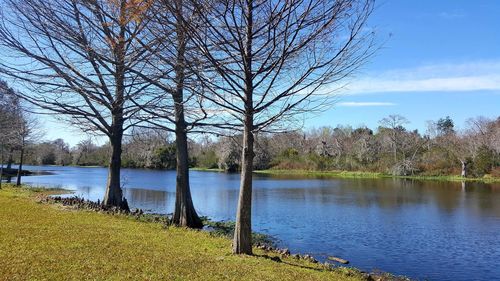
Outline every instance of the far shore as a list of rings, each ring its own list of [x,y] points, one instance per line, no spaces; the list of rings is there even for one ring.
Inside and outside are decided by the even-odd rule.
[[[383,173],[375,172],[351,171],[340,171],[336,170],[332,171],[299,170],[267,169],[265,170],[255,170],[253,173],[263,175],[272,175],[295,176],[307,176],[316,177],[314,176],[337,178],[350,178],[369,179],[392,178],[406,179],[423,180],[448,181],[462,182],[463,181],[474,182],[495,183],[500,182],[500,178],[487,175],[481,178],[469,177],[465,178],[460,176],[454,175],[428,176],[417,175],[409,176],[397,176]],[[216,172],[224,172],[224,170],[214,168],[210,169],[204,168],[193,168],[190,170]]]
[[[464,182],[500,183],[500,177],[494,177],[490,175],[486,175],[482,177],[466,177],[466,178],[456,175],[447,175],[429,176],[419,175],[397,176],[389,174],[377,172],[353,171],[346,171],[334,170],[328,171],[306,170],[291,169],[291,170],[276,169],[259,170],[254,170],[255,174],[263,175],[278,176],[278,175],[285,176],[323,177],[340,178],[374,179],[389,178],[420,180],[447,181]],[[189,169],[195,171],[214,172],[226,172],[222,169],[216,168],[193,167]],[[105,166],[85,166],[69,165],[65,166],[59,165],[44,165],[42,166],[65,167],[96,168],[108,168]],[[147,169],[149,168],[142,168],[122,167],[129,169]],[[153,170],[157,169],[149,169]]]

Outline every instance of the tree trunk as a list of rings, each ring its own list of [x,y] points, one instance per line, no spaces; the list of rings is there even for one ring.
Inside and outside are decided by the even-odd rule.
[[[4,144],[0,143],[0,189],[2,188],[3,172],[3,162],[4,160],[3,145]]]
[[[251,218],[252,196],[252,179],[254,150],[254,138],[252,130],[253,128],[253,117],[251,113],[246,115],[245,120],[243,143],[242,162],[240,190],[238,204],[233,246],[233,253],[238,254],[245,254],[252,255]]]
[[[13,157],[13,149],[10,149],[8,158],[7,162],[7,166],[6,168],[7,170],[11,170],[12,169]]]
[[[189,171],[187,137],[184,124],[178,122],[176,125],[176,154],[177,158],[176,169],[177,176],[176,179],[176,197],[174,214],[173,219],[173,223],[179,226],[194,228],[202,228],[203,224],[196,211],[193,204],[190,190],[189,179]],[[177,111],[175,115],[179,115]],[[182,123],[184,122],[182,117]]]
[[[22,167],[23,165],[24,151],[24,144],[23,144],[20,150],[20,160],[18,168],[17,177],[16,185],[19,186],[21,185]]]
[[[129,209],[127,202],[123,197],[123,194],[120,182],[121,162],[122,145],[122,141],[123,131],[121,123],[113,130],[113,134],[110,138],[111,150],[112,150],[111,155],[108,172],[108,177],[106,190],[103,202],[104,205],[119,207],[120,208],[128,211]]]
[[[10,149],[8,158],[7,162],[7,166],[6,168],[8,172],[7,181],[5,182],[10,183],[11,183],[12,178],[10,172],[12,170],[13,156],[13,149]]]
[[[175,70],[176,74],[175,80],[176,86],[176,92],[172,95],[175,105],[175,122],[176,144],[176,198],[173,219],[173,223],[179,226],[194,228],[202,228],[203,224],[196,211],[193,204],[190,190],[189,179],[189,163],[186,125],[184,111],[184,96],[185,66],[185,55],[186,41],[185,34],[182,23],[182,1],[176,0],[176,24],[177,44],[178,44]]]
[[[253,42],[253,0],[247,0],[246,5],[247,10],[245,15],[247,23],[244,60],[245,80],[245,110],[243,140],[242,163],[240,189],[236,221],[233,244],[233,254],[252,254],[252,241],[251,218],[252,196],[252,180],[254,152],[254,138],[253,131],[254,127],[253,120],[254,116],[253,93],[254,90],[252,66],[253,54],[252,50]]]
[[[397,138],[396,133],[394,128],[393,131],[393,153],[394,163],[396,164],[398,162],[397,157]]]
[[[104,197],[103,204],[105,205],[118,207],[126,211],[129,211],[129,207],[126,199],[124,198],[120,182],[121,163],[122,141],[124,131],[123,126],[124,126],[123,111],[125,98],[125,26],[120,26],[117,43],[114,49],[114,53],[116,60],[115,74],[116,90],[113,104],[112,115],[112,122],[109,137],[112,151],[111,155],[106,192]],[[120,19],[125,19],[125,9],[126,1],[120,1]]]
[[[461,177],[465,177],[463,178],[467,177],[467,163],[468,165],[467,161],[464,161],[460,160],[462,169],[461,170]]]

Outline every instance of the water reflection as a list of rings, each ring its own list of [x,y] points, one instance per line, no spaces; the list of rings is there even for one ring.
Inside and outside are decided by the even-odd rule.
[[[309,253],[321,258],[336,255],[349,259],[354,266],[367,270],[376,268],[421,279],[440,280],[491,280],[500,276],[500,269],[496,266],[500,257],[500,185],[468,182],[420,181],[396,179],[343,179],[295,177],[291,178],[263,176],[254,177],[253,210],[253,229],[275,236],[293,252]],[[198,172],[192,171],[191,178],[193,199],[199,214],[218,220],[234,220],[238,196],[239,178],[237,174]],[[159,213],[172,213],[175,197],[175,173],[170,171],[133,170],[126,169],[122,172],[126,180],[124,192],[131,207],[140,208]],[[33,169],[50,169],[55,175],[25,177],[25,181],[44,186],[63,186],[74,190],[77,195],[93,200],[102,199],[106,180],[106,169],[99,168],[51,167],[29,167]]]
[[[167,206],[173,206],[175,199],[175,193],[157,190],[151,190],[141,189],[129,188],[124,190],[124,194],[128,201],[130,205],[144,210],[145,211],[154,212],[158,212],[158,210],[167,210]]]

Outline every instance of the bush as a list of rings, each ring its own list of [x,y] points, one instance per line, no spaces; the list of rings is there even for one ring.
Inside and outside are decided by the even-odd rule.
[[[171,169],[175,169],[176,167],[176,148],[175,143],[171,145],[165,146],[158,148],[155,152],[154,158],[153,162],[154,168]]]
[[[492,170],[494,163],[495,157],[495,153],[490,149],[485,146],[481,146],[478,150],[478,152],[475,158],[474,159],[471,171],[473,175],[477,177],[481,177],[488,173]]]
[[[209,168],[207,169],[217,168],[218,166],[218,159],[215,150],[207,150],[209,151],[204,151],[199,155],[197,156],[196,161],[196,166],[203,168]]]

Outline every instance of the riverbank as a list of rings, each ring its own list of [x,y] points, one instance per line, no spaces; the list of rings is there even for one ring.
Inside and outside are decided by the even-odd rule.
[[[299,170],[280,170],[270,169],[268,170],[258,170],[253,172],[257,174],[270,175],[302,176],[319,176],[337,178],[396,178],[403,179],[426,180],[449,181],[469,181],[482,182],[489,183],[500,182],[500,177],[492,177],[487,175],[483,177],[479,178],[462,178],[464,177],[450,175],[446,176],[396,176],[388,174],[373,172],[344,171],[321,171]]]
[[[70,210],[60,205],[36,203],[38,199],[48,194],[60,193],[60,190],[17,188],[8,185],[0,190],[0,254],[3,265],[0,269],[0,279],[46,279],[50,280],[71,279],[107,279],[122,280],[126,279],[181,280],[218,280],[222,279],[241,280],[363,280],[367,277],[355,270],[344,268],[329,269],[323,265],[281,256],[277,259],[273,258],[276,254],[255,249],[256,256],[237,256],[231,254],[230,240],[212,236],[206,232],[173,227],[166,228],[160,223],[137,221],[125,215],[109,215],[95,212]]]
[[[460,176],[456,175],[430,176],[422,176],[418,175],[412,176],[396,176],[388,174],[376,172],[350,171],[340,171],[336,170],[330,171],[299,170],[266,169],[268,170],[255,170],[254,173],[264,175],[273,175],[277,176],[281,175],[286,176],[309,177],[320,177],[343,178],[364,178],[368,179],[385,178],[396,178],[403,179],[424,180],[445,181],[464,182],[462,181],[470,182],[500,183],[500,177],[493,177],[489,175],[479,178],[470,177],[464,178]],[[226,172],[222,169],[216,168],[206,168],[194,167],[189,169],[193,171],[212,172]],[[92,168],[106,168],[99,166],[70,166],[67,167]],[[65,166],[49,165],[56,167],[63,167]],[[133,170],[137,168],[129,168]],[[33,171],[25,171],[29,173]]]
[[[395,176],[393,175],[375,172],[347,171],[325,171],[303,170],[290,170],[268,169],[266,170],[255,170],[254,173],[256,174],[276,176],[283,175],[283,176],[314,177],[348,178],[364,178],[368,179],[385,178],[396,178],[403,179],[424,180],[447,181],[456,181],[460,182],[464,181],[473,182],[496,183],[500,183],[500,177],[493,177],[486,175],[480,178],[475,178],[471,177],[465,178],[453,175],[441,176],[421,176],[417,175],[413,176]],[[225,172],[221,169],[192,168],[191,170],[200,171],[221,172]]]

